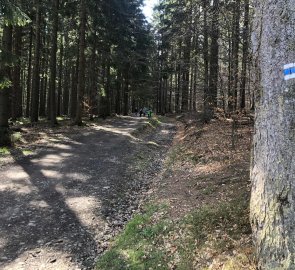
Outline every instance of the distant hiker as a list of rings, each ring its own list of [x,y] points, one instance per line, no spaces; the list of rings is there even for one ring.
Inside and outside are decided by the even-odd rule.
[[[145,107],[144,106],[143,111],[144,116],[146,116],[147,112],[147,108]]]
[[[148,118],[151,118],[152,116],[152,110],[150,108],[147,112]]]
[[[143,109],[140,109],[139,113],[140,117],[142,117],[143,111]]]
[[[135,112],[135,116],[138,116],[138,109],[136,107],[134,111]]]

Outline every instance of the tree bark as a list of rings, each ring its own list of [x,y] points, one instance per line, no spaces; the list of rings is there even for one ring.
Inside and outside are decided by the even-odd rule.
[[[58,24],[58,16],[59,0],[55,0],[53,4],[53,21],[52,38],[52,42],[50,62],[50,77],[49,86],[50,108],[50,120],[51,126],[55,126],[57,124],[56,115],[56,72],[56,64],[57,56],[56,58],[57,50],[57,46]]]
[[[28,62],[27,80],[26,97],[26,114],[25,112],[26,117],[29,117],[30,115],[31,94],[32,78],[32,57],[33,33],[33,29],[34,28],[30,27],[29,45]]]
[[[77,103],[78,99],[77,94],[77,83],[78,67],[79,57],[76,61],[76,65],[73,65],[72,67],[71,76],[72,80],[71,83],[72,83],[71,87],[70,104],[70,115],[72,119],[74,119],[76,115],[77,107]]]
[[[85,49],[86,45],[85,42],[86,24],[87,20],[86,13],[86,0],[80,0],[80,18],[79,39],[79,60],[78,77],[77,106],[75,122],[76,125],[82,125],[82,105],[84,92],[85,84]]]
[[[40,73],[40,45],[41,31],[40,27],[41,21],[41,13],[39,0],[36,0],[36,21],[35,25],[36,29],[35,45],[34,64],[33,73],[32,90],[31,109],[30,116],[31,123],[38,122],[39,100],[39,95]]]
[[[124,91],[123,100],[124,98],[123,103],[124,101],[123,113],[124,115],[128,115],[129,111],[129,73],[127,70],[124,80]]]
[[[256,248],[259,269],[294,269],[295,261],[295,229],[294,225],[295,215],[295,187],[294,183],[295,167],[295,78],[284,82],[283,65],[295,62],[295,51],[294,42],[295,38],[294,23],[295,19],[294,6],[294,0],[267,0],[263,2],[256,1],[256,17],[254,28],[256,32],[253,36],[254,51],[256,52],[260,65],[261,75],[261,91],[257,106],[254,141],[254,158],[251,171],[252,188],[251,205],[251,220]]]
[[[212,17],[212,26],[211,37],[210,58],[210,70],[209,85],[208,104],[211,116],[212,118],[214,108],[217,107],[217,89],[218,83],[219,61],[219,46],[218,42],[219,34],[219,0],[214,0],[213,4]]]
[[[230,110],[232,111],[236,109],[237,109],[237,104],[238,104],[237,100],[238,96],[238,91],[239,69],[239,54],[240,32],[240,10],[241,0],[236,0],[234,11],[233,24],[232,46],[232,84],[231,101],[229,105]]]
[[[203,9],[204,15],[203,13],[204,18],[203,27],[204,35],[203,48],[203,52],[204,72],[204,83],[203,81],[204,87],[204,116],[207,120],[207,114],[209,106],[209,92],[208,94],[209,87],[208,82],[209,84],[209,72],[208,74],[209,66],[208,43],[208,29],[207,16],[208,18],[207,9],[208,8],[207,5],[208,5],[207,0],[203,0]]]
[[[22,116],[22,96],[21,75],[21,61],[22,39],[22,28],[18,26],[16,26],[14,32],[14,54],[18,59],[16,65],[14,66],[13,73],[13,85],[12,106],[12,119],[16,120],[18,118]]]
[[[241,81],[240,92],[241,96],[240,103],[240,109],[244,109],[246,105],[246,89],[247,73],[247,69],[249,54],[249,11],[250,7],[249,0],[245,0],[244,17],[243,38],[243,51],[242,62]]]
[[[1,89],[0,90],[0,146],[7,145],[11,143],[10,139],[8,119],[9,119],[9,103],[10,101],[9,96],[11,89],[10,85]],[[12,51],[12,26],[4,26],[3,29],[2,45],[3,51],[4,52],[11,55]],[[5,80],[10,80],[11,78],[11,69],[8,65],[5,67],[1,67],[0,72],[0,78],[2,78]]]
[[[57,116],[59,116],[61,115],[62,101],[62,88],[63,70],[63,53],[64,49],[63,42],[63,36],[61,36],[60,52],[59,59],[59,78],[58,83],[57,100]]]
[[[182,82],[183,80],[182,87],[182,107],[181,111],[183,112],[187,112],[188,110],[189,99],[189,95],[190,67],[191,44],[191,34],[189,30],[189,33],[186,33],[185,42],[185,46],[183,54],[184,62],[182,72]],[[187,27],[190,28],[190,26]]]
[[[68,58],[67,60],[65,55],[64,79],[63,95],[62,102],[62,113],[65,115],[69,115],[69,95],[71,72],[69,62]],[[69,46],[69,37],[67,32],[65,32],[65,48],[68,48]]]
[[[48,79],[47,76],[48,72],[49,60],[48,52],[49,42],[45,42],[45,38],[44,37],[43,46],[43,56],[41,62],[41,69],[42,75],[40,89],[40,97],[39,114],[41,117],[45,117],[46,115],[46,105],[47,87],[47,83]],[[50,118],[50,102],[48,102],[47,110],[47,114],[49,120]]]

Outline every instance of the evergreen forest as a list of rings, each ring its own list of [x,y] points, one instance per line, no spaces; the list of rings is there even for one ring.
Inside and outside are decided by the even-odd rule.
[[[295,132],[295,24],[294,0],[97,0],[0,0],[0,269],[83,269],[120,270],[267,269],[295,269],[295,201]],[[146,13],[148,6],[153,15],[147,17]]]

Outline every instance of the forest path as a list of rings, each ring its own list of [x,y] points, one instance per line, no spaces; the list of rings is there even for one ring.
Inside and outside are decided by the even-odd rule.
[[[133,137],[131,133],[146,124],[146,119],[128,117],[119,119],[117,118],[106,121],[102,125],[94,124],[88,128],[82,129],[81,133],[64,136],[62,140],[51,145],[45,146],[34,156],[18,158],[12,163],[0,167],[0,269],[6,270],[23,269],[35,270],[40,269],[90,269],[94,266],[95,258],[107,248],[108,240],[118,232],[137,208],[142,194],[147,190],[152,179],[159,171],[166,152],[173,139],[175,127],[174,123],[162,123],[155,132],[140,139]]]

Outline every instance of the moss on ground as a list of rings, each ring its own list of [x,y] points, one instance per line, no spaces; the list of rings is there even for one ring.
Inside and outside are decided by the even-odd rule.
[[[105,270],[120,270],[126,269],[130,270],[159,269],[163,270],[167,268],[168,259],[163,251],[157,247],[159,244],[163,244],[163,236],[169,232],[171,224],[167,217],[163,216],[155,222],[158,215],[163,215],[166,207],[162,206],[148,205],[150,206],[145,207],[143,214],[136,215],[126,226],[124,230],[117,238],[109,250],[98,261],[96,269]]]
[[[233,249],[234,241],[244,234],[248,234],[250,229],[246,218],[248,211],[248,203],[241,200],[222,203],[216,207],[204,206],[180,220],[174,222],[170,220],[166,212],[167,207],[151,205],[147,206],[142,214],[138,214],[128,223],[123,231],[114,241],[109,250],[99,259],[96,269],[101,270],[147,270],[151,269],[155,270],[176,269],[186,270],[197,269],[207,269],[205,268],[196,268],[196,253],[210,250],[214,253],[222,253],[228,250]],[[238,254],[225,262],[228,270],[235,263],[236,269],[244,269],[236,267],[240,264],[245,265],[245,261],[249,262],[249,258],[244,254]]]
[[[8,147],[0,147],[0,156],[3,156],[11,154],[10,153],[10,151]]]

